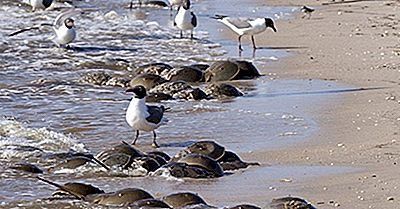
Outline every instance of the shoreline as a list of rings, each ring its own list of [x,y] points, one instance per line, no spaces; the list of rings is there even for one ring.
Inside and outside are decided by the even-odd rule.
[[[334,103],[313,112],[319,128],[309,139],[284,148],[255,153],[245,156],[276,165],[292,165],[349,166],[361,169],[359,171],[331,176],[325,176],[299,183],[298,193],[292,195],[301,196],[312,202],[318,208],[394,208],[400,199],[397,189],[400,183],[396,181],[396,167],[400,158],[397,152],[397,143],[400,114],[396,91],[399,87],[398,76],[400,67],[396,47],[398,40],[396,29],[399,20],[395,12],[400,5],[394,1],[361,1],[350,3],[346,2],[324,5],[330,1],[286,1],[268,0],[270,6],[290,6],[306,4],[317,9],[310,19],[301,19],[302,13],[294,14],[294,18],[287,20],[277,20],[276,25],[279,33],[267,33],[256,37],[260,45],[271,47],[286,47],[293,55],[285,57],[276,62],[267,63],[269,71],[278,79],[315,79],[331,81],[360,88],[360,91],[342,93]]]

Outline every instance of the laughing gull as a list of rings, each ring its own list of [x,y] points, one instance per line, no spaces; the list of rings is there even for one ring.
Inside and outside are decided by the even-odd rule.
[[[76,14],[78,14],[82,12],[81,10],[69,10],[58,15],[55,20],[53,24],[43,23],[39,25],[23,29],[20,30],[13,33],[9,34],[9,36],[14,36],[23,32],[29,31],[32,30],[39,30],[44,26],[51,26],[54,32],[54,37],[53,35],[50,39],[59,47],[61,47],[67,45],[73,41],[75,40],[76,34],[74,20],[70,17]]]
[[[311,17],[311,13],[315,11],[315,9],[305,6],[304,5],[301,9],[301,10],[304,14],[305,15],[301,17],[304,18],[305,18],[307,15],[309,20]]]
[[[126,92],[133,92],[134,94],[126,112],[126,120],[129,125],[136,131],[136,135],[132,143],[135,144],[139,136],[139,131],[153,132],[153,142],[152,147],[159,147],[156,141],[156,134],[154,130],[158,128],[164,121],[163,114],[165,110],[164,106],[154,106],[146,105],[145,100],[147,94],[144,86],[139,85],[132,88],[126,90]]]
[[[174,26],[177,26],[180,30],[180,38],[184,37],[183,36],[183,31],[190,30],[191,30],[191,39],[193,39],[193,30],[197,25],[197,19],[195,14],[191,11],[190,10],[190,1],[188,0],[183,0],[182,4],[179,6],[177,15],[175,17],[174,22]]]
[[[220,15],[214,15],[216,16],[211,18],[216,19],[221,22],[227,26],[232,30],[239,35],[238,39],[239,45],[239,51],[243,51],[242,47],[241,46],[241,37],[244,35],[251,35],[251,38],[254,50],[257,49],[254,39],[254,35],[263,32],[269,27],[274,31],[276,32],[277,31],[271,18],[244,18],[242,17],[236,18]]]
[[[36,11],[36,9],[43,9],[43,10],[49,7],[50,7],[53,2],[53,0],[29,0],[29,3],[32,7],[32,11]]]

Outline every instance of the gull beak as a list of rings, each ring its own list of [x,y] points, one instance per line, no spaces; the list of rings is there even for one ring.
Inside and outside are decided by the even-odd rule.
[[[277,29],[273,26],[270,27],[272,28],[274,32],[277,32]]]
[[[125,93],[126,92],[133,92],[133,88],[130,88],[126,89]]]

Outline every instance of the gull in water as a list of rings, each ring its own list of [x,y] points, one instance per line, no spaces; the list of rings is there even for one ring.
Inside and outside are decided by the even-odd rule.
[[[211,18],[216,19],[220,22],[221,22],[227,26],[237,34],[240,36],[238,36],[239,48],[239,52],[243,51],[241,44],[241,37],[244,35],[250,35],[251,37],[252,42],[253,46],[253,50],[257,49],[254,39],[254,35],[264,32],[267,28],[271,28],[275,33],[277,31],[274,25],[274,21],[270,18],[246,18],[240,17],[236,18],[227,16],[219,15],[214,15],[216,16]]]
[[[51,26],[54,32],[54,36],[50,38],[58,47],[69,46],[67,45],[74,41],[76,37],[76,33],[74,21],[71,17],[72,16],[76,14],[78,14],[82,12],[81,10],[69,10],[58,15],[55,20],[53,24],[43,23],[39,25],[23,29],[20,30],[13,33],[9,34],[9,36],[14,36],[20,34],[20,33],[32,30],[39,30],[44,26]]]
[[[165,120],[163,116],[165,110],[164,106],[154,106],[146,105],[145,100],[147,95],[145,87],[141,85],[139,85],[132,88],[127,89],[126,92],[133,92],[134,94],[126,112],[126,120],[129,125],[136,131],[136,135],[132,143],[135,144],[139,136],[139,131],[153,132],[153,141],[152,146],[158,148],[159,146],[156,141],[156,135],[155,131]]]
[[[307,15],[309,20],[311,17],[312,12],[316,11],[315,10],[315,9],[305,6],[304,6],[300,9],[304,14],[305,15],[301,17],[304,18],[305,18]]]
[[[32,7],[32,11],[36,11],[38,9],[42,9],[44,10],[51,6],[51,5],[53,2],[53,0],[26,0],[29,1],[25,3],[29,3]]]
[[[190,1],[188,0],[183,0],[182,4],[179,6],[177,14],[175,17],[174,22],[174,26],[177,26],[180,30],[180,38],[184,37],[183,36],[183,31],[190,30],[191,30],[191,39],[193,39],[193,30],[197,25],[197,19],[195,14],[191,11],[190,10]]]

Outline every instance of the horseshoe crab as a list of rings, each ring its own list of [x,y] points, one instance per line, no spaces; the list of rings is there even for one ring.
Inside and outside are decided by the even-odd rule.
[[[156,86],[166,82],[166,80],[158,75],[152,74],[139,74],[130,81],[129,84],[132,87],[139,85],[141,85],[145,87],[147,91],[151,89]]]
[[[155,93],[149,93],[149,94],[146,98],[146,102],[151,103],[155,103],[160,102],[165,100],[169,100],[173,99],[171,95],[159,92]]]
[[[256,67],[250,62],[242,60],[235,60],[237,61],[233,61],[237,64],[240,69],[240,70],[237,76],[236,75],[236,79],[252,79],[258,77],[262,76],[261,75],[258,71]]]
[[[246,204],[242,204],[238,205],[228,208],[229,209],[261,209],[260,207],[252,205]]]
[[[154,87],[154,88],[150,90],[150,93],[162,93],[170,95],[175,99],[196,100],[204,99],[208,97],[207,96],[201,89],[191,87],[190,85],[183,81],[173,81],[171,82],[167,82]]]
[[[161,166],[162,166],[168,163],[162,156],[153,154],[148,154],[147,156],[153,159]]]
[[[17,163],[14,165],[9,167],[12,169],[22,171],[29,173],[32,173],[39,174],[43,173],[43,170],[38,167],[38,166],[28,163]]]
[[[316,209],[316,208],[305,200],[301,198],[297,197],[284,197],[280,198],[277,198],[272,200],[269,206],[273,209]]]
[[[86,199],[87,200],[96,204],[115,206],[119,206],[126,205],[133,203],[139,200],[146,199],[155,199],[152,195],[145,191],[141,189],[137,188],[127,188],[125,189],[120,190],[113,192],[107,193],[88,196]]]
[[[224,83],[212,83],[207,86],[206,85],[205,91],[208,95],[212,95],[212,96],[217,98],[228,97],[236,97],[243,96],[243,93],[239,91],[236,87],[230,84]]]
[[[225,151],[224,155],[218,160],[218,161],[223,169],[226,170],[235,170],[239,169],[246,168],[249,166],[257,166],[261,165],[257,162],[245,162],[241,160],[239,156],[235,153],[231,151]]]
[[[98,153],[97,157],[100,161],[109,166],[124,166],[128,163],[131,158],[133,159],[137,157],[141,157],[145,155],[140,151],[135,148],[128,143],[124,141],[122,141],[122,143],[104,151]]]
[[[142,208],[171,208],[170,206],[163,201],[162,200],[154,199],[143,199],[138,201],[137,201],[132,205]]]
[[[162,198],[163,201],[173,208],[178,208],[190,205],[194,205],[201,204],[207,205],[207,203],[198,195],[193,193],[187,192],[179,192],[181,193],[176,193],[168,195]]]
[[[199,82],[203,80],[203,72],[200,70],[194,67],[186,66],[181,66],[183,67],[174,68],[168,72],[165,76],[166,79],[172,81],[176,81],[180,80],[188,82]]]
[[[54,166],[48,169],[50,172],[57,169],[75,169],[88,163],[96,163],[100,165],[106,169],[106,170],[110,170],[109,169],[106,165],[99,161],[95,158],[94,157],[90,158],[85,156],[76,156],[68,158]]]
[[[188,165],[200,167],[205,169],[215,174],[216,177],[220,177],[224,175],[224,172],[222,168],[216,160],[207,156],[199,154],[190,154],[180,159],[178,162],[183,162],[188,164]]]
[[[220,159],[224,154],[225,150],[225,148],[219,144],[214,141],[199,141],[187,147],[176,154],[172,160],[172,161],[176,161],[189,154],[193,153],[205,155],[210,157],[216,160]]]
[[[50,181],[41,177],[36,177],[40,180],[44,182],[54,186],[60,189],[62,191],[58,191],[54,194],[57,195],[64,194],[69,194],[79,199],[84,199],[86,196],[96,194],[100,194],[104,193],[104,191],[98,188],[88,184],[80,183],[72,182],[74,183],[67,183],[63,185]]]
[[[82,76],[80,80],[78,81],[82,82],[97,85],[106,85],[107,81],[109,81],[112,77],[112,76],[104,72],[96,72],[92,73],[87,73],[86,75]]]
[[[204,72],[206,69],[210,67],[210,65],[206,64],[193,64],[189,66],[195,68],[196,68]]]
[[[123,168],[132,167],[132,163],[134,163],[138,166],[142,167],[148,171],[148,172],[152,172],[156,170],[161,166],[154,158],[146,156],[142,157],[140,157],[132,159],[130,159],[128,163]]]
[[[159,151],[150,151],[152,152],[148,152],[147,155],[152,156],[159,156],[165,159],[165,161],[167,161],[171,160],[171,158],[167,153]]]
[[[224,81],[233,80],[238,73],[239,73],[239,69],[238,65],[230,61],[217,61],[212,64],[205,72],[205,81],[207,82]]]
[[[193,166],[186,164],[188,163],[178,162],[173,162],[163,166],[163,168],[167,168],[172,176],[179,178],[186,178],[184,177],[191,178],[213,178],[217,177],[214,172],[211,172],[201,167]]]
[[[173,69],[173,67],[167,64],[163,63],[151,63],[149,64],[143,65],[138,67],[135,72],[139,74],[141,74],[145,73],[150,74],[161,75],[162,72],[163,74],[163,71],[167,71]]]
[[[205,72],[205,82],[225,81],[243,79],[251,79],[260,76],[257,69],[255,68],[253,64],[246,61],[232,61],[226,60],[228,61],[218,61],[212,64]]]

